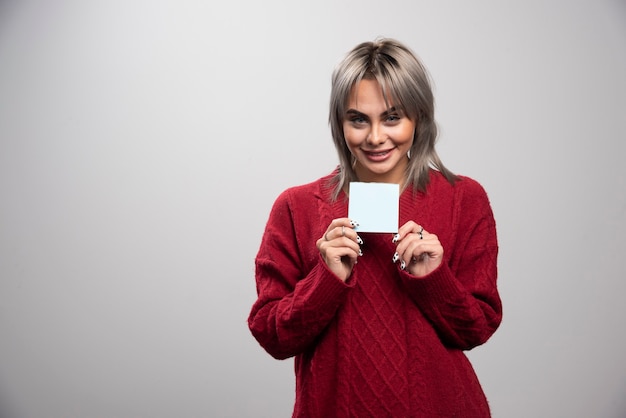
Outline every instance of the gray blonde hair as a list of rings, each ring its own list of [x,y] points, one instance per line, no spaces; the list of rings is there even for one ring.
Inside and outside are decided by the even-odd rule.
[[[335,187],[332,199],[336,199],[343,188],[352,181],[359,181],[353,167],[354,159],[345,141],[343,130],[343,124],[351,92],[354,86],[363,79],[376,80],[381,87],[386,101],[390,101],[410,119],[415,122],[416,126],[413,142],[409,152],[410,160],[405,177],[404,187],[411,185],[415,191],[425,192],[429,179],[429,171],[431,166],[441,172],[450,183],[454,183],[459,178],[443,165],[435,150],[437,127],[434,117],[434,98],[427,70],[409,48],[394,39],[380,39],[373,42],[365,42],[358,45],[348,53],[333,71],[330,104],[329,120],[332,136],[339,158],[339,167],[331,182]]]

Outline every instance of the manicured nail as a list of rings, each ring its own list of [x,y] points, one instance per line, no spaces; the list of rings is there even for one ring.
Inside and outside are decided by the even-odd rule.
[[[399,239],[400,235],[399,237],[399,233],[396,233],[393,238],[392,241],[392,243],[396,243]]]
[[[359,249],[359,254],[357,255],[362,256],[363,256],[363,253],[361,249]]]
[[[406,266],[406,264],[404,260],[402,260],[400,266],[401,269],[404,270]]]
[[[394,256],[393,257],[393,263],[395,263],[399,260],[399,256],[398,252],[395,252]]]
[[[355,221],[351,220],[350,223],[351,226],[354,227],[358,227],[359,225],[359,223]]]
[[[356,240],[357,238],[357,242],[359,245],[363,245],[364,244],[363,240],[360,238],[361,237],[357,235]]]

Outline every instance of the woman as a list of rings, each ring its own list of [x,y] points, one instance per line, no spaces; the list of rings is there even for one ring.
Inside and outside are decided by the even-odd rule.
[[[484,188],[470,178],[454,175],[444,167],[434,149],[437,131],[434,116],[434,99],[425,68],[408,48],[395,40],[385,39],[356,46],[333,72],[329,121],[341,165],[331,174],[312,183],[288,189],[279,196],[272,209],[255,263],[258,297],[249,316],[250,331],[267,352],[279,360],[295,356],[296,395],[293,417],[488,417],[490,413],[484,394],[464,351],[486,342],[501,322],[501,304],[496,285],[497,244],[495,222]],[[393,183],[401,185],[398,234],[356,233],[357,219],[346,218],[351,181]]]

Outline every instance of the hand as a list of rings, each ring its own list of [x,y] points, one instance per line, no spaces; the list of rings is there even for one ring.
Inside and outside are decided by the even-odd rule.
[[[397,243],[396,252],[393,261],[400,262],[401,268],[406,270],[411,274],[418,277],[424,277],[436,269],[442,263],[444,250],[437,236],[426,231],[419,225],[412,221],[409,221],[399,228],[398,234],[394,235],[393,242]]]
[[[340,278],[344,282],[350,277],[352,270],[357,261],[358,256],[362,255],[360,246],[363,242],[354,229],[358,224],[347,218],[339,218],[333,220],[322,237],[316,241],[316,245],[323,259],[331,271]]]

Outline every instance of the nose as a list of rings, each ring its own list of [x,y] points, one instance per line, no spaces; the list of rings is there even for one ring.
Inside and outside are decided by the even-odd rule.
[[[372,145],[375,146],[382,144],[386,141],[386,138],[384,134],[383,129],[377,124],[373,124],[371,129],[367,137],[367,142]]]

